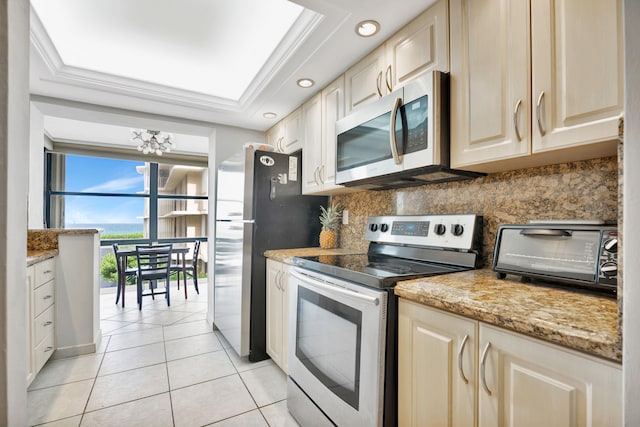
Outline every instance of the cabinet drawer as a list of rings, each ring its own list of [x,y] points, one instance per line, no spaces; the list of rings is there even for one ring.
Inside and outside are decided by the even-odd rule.
[[[51,280],[55,277],[55,258],[51,258],[46,260],[39,263],[35,264],[35,277],[34,288],[36,288]]]
[[[52,305],[43,312],[43,313],[36,317],[34,324],[34,333],[35,339],[34,343],[37,344],[41,342],[48,334],[53,334],[54,330],[54,324],[55,318],[54,306]]]
[[[55,334],[51,333],[44,338],[34,349],[35,368],[34,372],[39,372],[42,367],[45,363],[51,356],[54,350],[54,335]]]
[[[52,280],[37,288],[34,292],[34,311],[33,315],[36,316],[40,315],[43,311],[54,303],[54,285],[55,281]]]

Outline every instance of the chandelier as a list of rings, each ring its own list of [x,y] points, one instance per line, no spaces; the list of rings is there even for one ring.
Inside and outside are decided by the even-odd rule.
[[[164,133],[154,130],[140,130],[132,129],[133,135],[131,139],[131,143],[138,143],[137,150],[145,154],[154,153],[160,156],[165,152],[170,152],[173,145],[173,135],[169,133]]]

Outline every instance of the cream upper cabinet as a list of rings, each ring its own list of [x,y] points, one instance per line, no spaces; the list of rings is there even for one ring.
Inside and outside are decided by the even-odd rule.
[[[477,322],[428,308],[424,306],[401,299],[399,303],[398,350],[398,426],[405,427],[474,426],[475,415],[476,389]]]
[[[275,125],[266,132],[266,143],[274,147],[275,151],[280,152],[284,152],[284,122],[282,121]]]
[[[533,153],[571,146],[610,140],[618,135],[618,118],[623,110],[623,49],[621,0],[566,0],[562,1],[531,1],[533,79],[532,83],[534,107],[533,116]]]
[[[375,100],[412,80],[430,70],[449,71],[449,47],[448,4],[447,0],[440,0],[408,24],[379,47],[345,72],[345,105],[347,114],[370,102]]]
[[[409,301],[399,299],[398,347],[398,420],[400,426],[475,426],[482,427],[515,426],[575,427],[602,426],[612,427],[621,426],[622,402],[622,374],[620,365],[559,346]]]
[[[620,0],[561,0],[557,1],[501,0],[451,0],[451,165],[455,168],[491,172],[613,155],[616,151],[617,119],[622,111],[623,91],[622,85],[621,12]]]
[[[288,290],[289,266],[285,264],[267,258],[266,267],[266,345],[267,353],[272,359],[285,373],[287,372],[288,348]]]
[[[303,126],[302,123],[303,117],[301,109],[298,108],[266,132],[266,140],[267,144],[272,145],[276,152],[285,153],[289,154],[302,149]]]
[[[336,121],[344,117],[344,75],[340,77],[327,86],[321,93],[322,99],[322,132],[323,156],[322,168],[320,172],[320,177],[324,191],[339,189],[344,189],[344,186],[335,184],[336,172]]]
[[[480,327],[479,406],[479,427],[512,425],[517,426],[536,426],[555,427],[578,426],[602,426],[613,427],[622,425],[622,377],[621,366],[546,343],[480,323]]]
[[[323,164],[322,118],[322,95],[319,93],[302,105],[302,112],[304,123],[304,135],[302,157],[302,194],[313,194],[322,190],[322,183],[320,179],[320,174]]]
[[[489,161],[512,158],[530,154],[530,83],[531,79],[530,54],[529,0],[451,0],[451,75],[450,82],[451,104],[451,166],[460,168]]]

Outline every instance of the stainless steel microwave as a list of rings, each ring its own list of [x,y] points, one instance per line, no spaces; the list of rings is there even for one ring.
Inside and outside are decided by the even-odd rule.
[[[474,178],[482,174],[449,169],[449,143],[448,74],[437,71],[431,71],[405,86],[360,109],[336,122],[336,183],[368,189],[385,189],[439,182]]]

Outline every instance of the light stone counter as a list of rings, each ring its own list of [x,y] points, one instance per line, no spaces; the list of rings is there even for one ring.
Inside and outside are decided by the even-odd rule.
[[[30,266],[47,259],[52,258],[58,254],[58,249],[51,249],[47,250],[27,250],[27,266]]]
[[[293,257],[298,256],[302,257],[307,256],[339,255],[346,254],[354,254],[363,253],[363,251],[347,249],[324,249],[317,247],[311,248],[304,248],[284,249],[268,250],[264,252],[265,257],[288,264],[293,264]]]
[[[615,299],[584,292],[574,291],[539,285],[522,283],[510,275],[504,280],[497,279],[494,272],[489,269],[481,269],[424,278],[401,282],[395,287],[395,294],[403,298],[510,330],[612,360],[620,363],[622,358],[618,330],[618,307]]]

